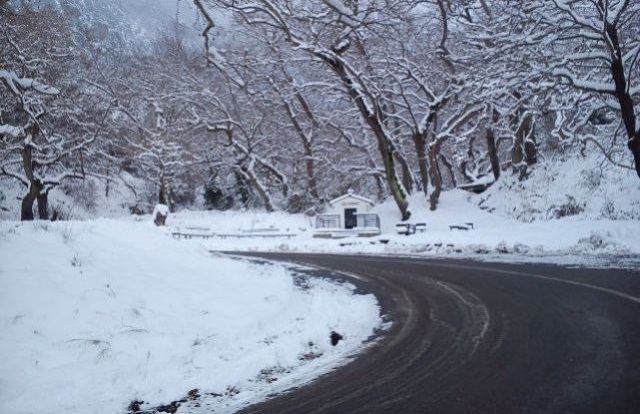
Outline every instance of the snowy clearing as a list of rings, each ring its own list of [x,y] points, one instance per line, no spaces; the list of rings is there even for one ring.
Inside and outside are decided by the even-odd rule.
[[[187,397],[190,390],[197,389],[200,397],[182,405],[178,412],[231,412],[251,402],[302,383],[345,363],[345,359],[359,351],[382,322],[374,295],[355,294],[355,286],[305,276],[293,269],[273,264],[260,264],[212,255],[205,250],[169,238],[146,221],[100,219],[86,222],[32,223],[0,222],[0,355],[0,413],[125,413],[132,400],[144,401],[140,408],[154,407]],[[344,334],[344,340],[334,347],[329,342],[331,330]]]
[[[184,212],[169,216],[168,225],[181,227],[197,225],[206,226],[219,233],[238,233],[255,228],[276,228],[283,232],[294,232],[298,236],[287,239],[277,238],[213,238],[206,240],[188,240],[182,242],[197,244],[211,250],[233,250],[381,254],[433,256],[489,257],[502,260],[518,260],[529,259],[539,261],[583,262],[598,258],[621,258],[637,256],[640,252],[640,220],[608,220],[580,216],[527,223],[482,210],[476,204],[477,196],[459,190],[444,192],[439,209],[434,212],[429,211],[424,196],[416,195],[411,198],[413,214],[410,222],[426,222],[426,231],[408,236],[396,234],[395,226],[399,221],[395,206],[389,201],[372,209],[380,215],[382,231],[381,236],[369,238],[313,239],[313,219],[300,215],[291,215],[284,213],[238,212]],[[474,228],[466,231],[450,229],[450,225],[462,224],[472,221]]]

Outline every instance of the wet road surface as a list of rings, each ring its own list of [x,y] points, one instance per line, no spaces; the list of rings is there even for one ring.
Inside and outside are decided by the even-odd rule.
[[[356,283],[361,289],[374,293],[393,322],[392,328],[370,348],[351,362],[308,385],[247,408],[241,413],[611,413],[640,413],[640,270],[568,268],[550,265],[485,263],[472,261],[301,254],[260,254],[251,256],[316,266],[360,278]]]

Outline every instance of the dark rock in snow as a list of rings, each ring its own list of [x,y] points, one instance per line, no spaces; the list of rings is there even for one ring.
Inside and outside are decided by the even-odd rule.
[[[180,403],[176,401],[173,402],[167,405],[161,406],[156,407],[155,410],[160,413],[164,413],[175,414],[180,406]]]
[[[193,389],[188,392],[187,396],[189,400],[195,400],[199,398],[200,396],[199,391],[196,387],[196,389]]]
[[[343,339],[343,336],[340,334],[334,331],[332,331],[330,337],[332,346],[336,346],[337,345],[339,341]]]
[[[131,401],[131,402],[127,408],[128,411],[132,413],[135,413],[141,411],[141,409],[140,405],[144,404],[144,401],[139,401],[133,400],[135,401]]]

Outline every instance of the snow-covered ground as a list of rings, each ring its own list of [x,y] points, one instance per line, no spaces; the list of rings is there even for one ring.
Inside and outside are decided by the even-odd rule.
[[[410,197],[411,223],[427,223],[426,232],[409,236],[397,235],[395,226],[399,221],[399,213],[393,201],[388,200],[372,209],[381,217],[382,235],[374,238],[351,238],[331,240],[313,238],[313,218],[281,213],[268,214],[261,212],[183,212],[171,217],[168,223],[175,226],[204,225],[219,233],[237,233],[241,230],[275,227],[286,233],[297,233],[296,237],[289,239],[263,239],[217,238],[195,243],[211,250],[245,250],[409,255],[487,258],[493,260],[519,261],[523,260],[571,263],[594,263],[601,261],[606,264],[637,265],[640,259],[640,182],[634,171],[614,167],[598,154],[581,155],[570,151],[566,153],[555,152],[534,168],[526,180],[520,181],[517,176],[505,170],[497,183],[478,196],[461,190],[443,191],[437,211],[429,211],[426,199],[421,192]],[[473,230],[450,230],[449,225],[458,225],[473,222]]]
[[[413,213],[409,223],[425,222],[428,228],[425,232],[407,236],[396,234],[395,225],[399,222],[397,209],[391,200],[373,209],[381,216],[382,234],[375,238],[313,239],[313,219],[299,215],[290,215],[285,213],[239,212],[183,212],[170,216],[168,224],[175,227],[196,226],[206,226],[216,233],[239,234],[247,230],[273,227],[284,233],[297,233],[293,238],[214,238],[206,240],[186,240],[182,243],[199,245],[207,249],[223,251],[228,250],[348,253],[468,257],[490,257],[505,260],[526,258],[551,261],[571,257],[576,261],[590,260],[596,257],[608,258],[615,257],[627,258],[640,255],[640,220],[632,219],[625,220],[599,219],[579,215],[541,221],[525,222],[485,211],[477,206],[478,196],[459,190],[444,192],[438,210],[432,212],[428,210],[426,198],[418,194],[411,197],[410,204]],[[467,231],[451,230],[448,226],[468,223],[473,222],[473,228]]]
[[[635,171],[614,167],[597,154],[586,157],[571,153],[550,155],[554,158],[541,163],[531,170],[529,177],[521,182],[516,175],[505,172],[497,183],[475,199],[482,208],[501,216],[514,218],[524,222],[543,221],[569,216],[593,220],[631,220],[640,221],[640,183]]]
[[[213,255],[200,246],[173,240],[146,220],[141,223],[130,218],[121,220],[101,219],[83,222],[0,222],[0,413],[125,413],[131,401],[144,401],[141,409],[185,398],[195,388],[200,397],[183,405],[178,412],[231,412],[244,405],[312,379],[341,364],[359,350],[381,324],[380,308],[372,295],[357,294],[353,286],[305,276],[300,271],[274,264],[260,264]],[[332,329],[344,335],[344,340],[332,347],[329,339]]]
[[[545,162],[523,182],[508,174],[483,194],[475,195],[459,190],[443,192],[437,212],[430,212],[423,194],[410,196],[411,223],[426,223],[426,232],[407,236],[395,234],[399,216],[391,199],[372,209],[381,217],[382,235],[373,238],[313,239],[313,218],[300,214],[254,211],[184,211],[169,215],[167,228],[154,228],[149,216],[81,221],[20,223],[0,220],[0,413],[124,413],[131,401],[146,401],[142,408],[184,399],[195,388],[201,397],[183,404],[179,412],[231,412],[244,405],[312,379],[345,362],[383,322],[374,296],[356,294],[353,286],[302,276],[301,270],[274,264],[259,264],[210,253],[214,251],[261,251],[461,257],[508,261],[535,261],[614,266],[640,266],[640,182],[631,174],[596,165],[594,159],[573,159]],[[90,190],[97,198],[77,198],[84,191],[61,192],[51,200],[74,217],[123,216],[133,205],[121,185],[106,198],[104,188]],[[203,226],[220,236],[207,239],[173,239],[172,229]],[[0,219],[17,218],[17,190],[2,186],[5,199],[0,205]],[[329,333],[334,330],[346,335],[337,347],[329,345]],[[451,230],[449,226],[473,223],[473,230]],[[266,233],[290,234],[294,237],[254,237]]]

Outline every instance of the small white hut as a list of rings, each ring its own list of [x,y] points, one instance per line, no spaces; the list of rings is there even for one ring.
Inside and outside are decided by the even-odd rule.
[[[334,238],[352,236],[366,237],[375,236],[380,234],[380,220],[378,215],[370,212],[375,203],[367,198],[354,194],[350,189],[348,193],[330,201],[327,213],[316,216],[316,223],[314,237],[321,237]]]

